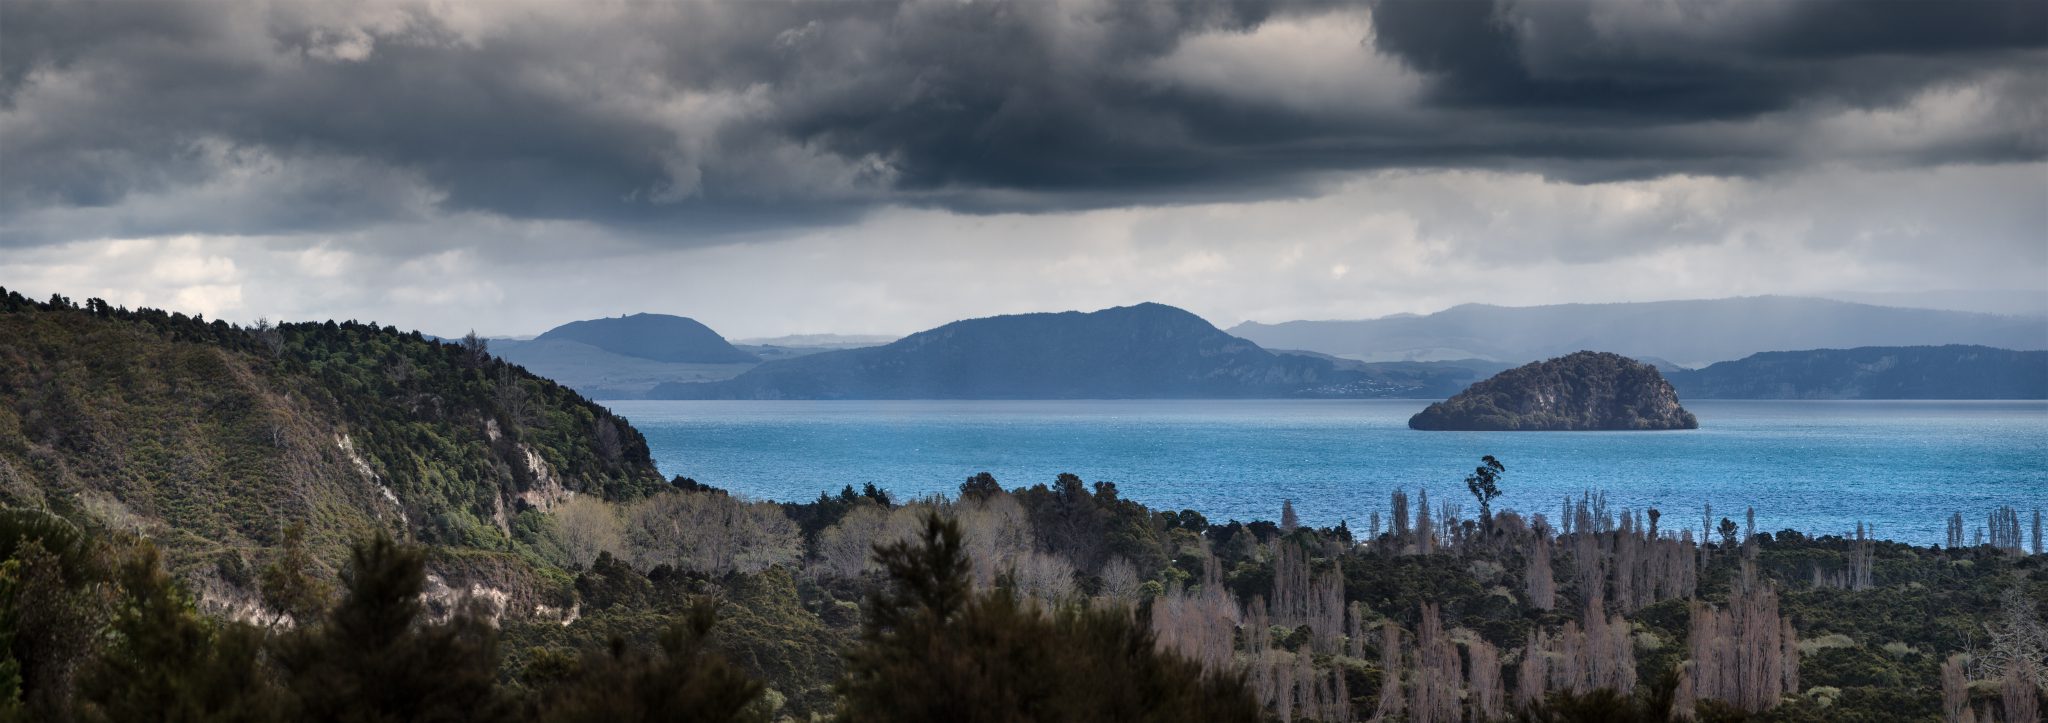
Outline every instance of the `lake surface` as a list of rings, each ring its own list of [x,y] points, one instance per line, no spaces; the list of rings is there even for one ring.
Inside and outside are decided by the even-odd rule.
[[[1686,404],[1702,420],[1700,430],[1663,432],[1416,432],[1405,421],[1428,402],[1396,400],[1167,401],[617,401],[606,404],[642,430],[664,475],[685,475],[747,496],[783,501],[813,500],[823,491],[872,481],[900,497],[953,492],[967,475],[989,470],[1008,488],[1052,481],[1061,471],[1116,484],[1123,495],[1156,508],[1194,508],[1214,520],[1276,519],[1282,498],[1292,499],[1304,522],[1326,526],[1343,519],[1362,533],[1373,510],[1385,515],[1391,490],[1428,488],[1433,500],[1464,501],[1468,518],[1477,512],[1461,481],[1483,454],[1496,454],[1509,468],[1497,506],[1556,515],[1563,495],[1603,490],[1614,507],[1660,507],[1667,527],[1698,526],[1703,503],[1740,523],[1744,507],[1755,506],[1759,529],[1841,534],[1860,520],[1874,524],[1881,537],[1923,544],[1942,542],[1948,515],[1961,511],[1973,532],[1999,504],[2030,510],[2048,507],[2048,402],[1703,401]]]

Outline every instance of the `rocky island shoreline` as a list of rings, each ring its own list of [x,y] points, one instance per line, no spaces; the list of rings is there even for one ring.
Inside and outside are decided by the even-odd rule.
[[[1697,429],[1697,417],[1682,407],[1675,391],[1655,367],[1615,353],[1584,351],[1511,369],[1478,383],[1443,402],[1435,403],[1409,419],[1410,429],[1433,431],[1553,431]]]

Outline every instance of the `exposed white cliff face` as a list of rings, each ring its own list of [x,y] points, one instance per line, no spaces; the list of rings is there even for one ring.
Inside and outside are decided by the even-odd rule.
[[[559,477],[545,459],[528,446],[522,444],[518,446],[524,457],[527,468],[536,481],[533,488],[519,493],[517,497],[526,504],[546,512],[573,494],[561,482]]]
[[[361,475],[375,486],[396,512],[402,524],[409,525],[409,520],[404,508],[399,499],[389,487],[383,484],[380,478],[356,450],[349,435],[344,433],[336,436],[336,445],[356,468]]]
[[[290,615],[271,611],[254,592],[243,590],[211,576],[187,581],[197,592],[195,607],[204,615],[265,627],[289,629],[295,626],[296,622]]]
[[[562,608],[541,604],[536,605],[532,616],[538,620],[556,621],[560,626],[568,626],[580,618],[580,602],[566,608]]]
[[[475,606],[494,626],[500,622],[508,609],[511,598],[510,593],[498,588],[486,586],[479,583],[471,584],[465,589],[453,587],[439,573],[429,573],[426,577],[421,599],[431,619],[437,622],[444,622],[466,606]]]

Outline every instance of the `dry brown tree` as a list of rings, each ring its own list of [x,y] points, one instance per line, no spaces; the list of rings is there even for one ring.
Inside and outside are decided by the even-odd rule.
[[[1693,603],[1690,638],[1692,694],[1701,699],[1715,699],[1755,714],[1776,707],[1788,690],[1797,691],[1799,662],[1796,634],[1788,619],[1780,615],[1778,596],[1767,587],[1733,595],[1726,609],[1717,609],[1704,603]]]
[[[1504,710],[1504,693],[1502,685],[1499,651],[1484,640],[1476,637],[1467,646],[1468,666],[1468,686],[1472,721],[1492,721],[1502,717]]]

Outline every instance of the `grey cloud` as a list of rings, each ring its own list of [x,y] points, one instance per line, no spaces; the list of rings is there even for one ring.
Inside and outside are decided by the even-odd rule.
[[[1666,120],[1744,117],[1818,100],[1841,99],[1860,104],[1889,104],[1919,88],[1988,67],[2024,68],[2048,42],[2048,5],[1998,0],[1971,3],[1873,2],[1830,0],[1772,3],[1719,0],[1680,3],[1655,0],[1526,1],[1506,0],[1383,0],[1375,5],[1374,22],[1380,47],[1432,74],[1436,99],[1457,106],[1558,112],[1601,124],[1634,124]]]
[[[1899,3],[1382,2],[1371,7],[1371,45],[1414,76],[1423,91],[1407,102],[1363,112],[1285,106],[1244,91],[1162,79],[1153,70],[1198,36],[1242,36],[1331,9],[1307,4],[970,2],[569,4],[561,3],[34,2],[0,2],[0,246],[169,233],[277,234],[358,229],[450,212],[600,224],[639,239],[688,244],[745,231],[846,222],[883,203],[986,213],[1185,203],[1313,193],[1330,173],[1405,167],[1510,169],[1575,180],[1772,173],[1797,163],[1842,162],[1909,166],[2040,160],[2048,145],[2028,124],[2048,103],[2038,72],[2048,31],[2039,2]],[[1835,113],[1906,108],[1931,88],[1986,87],[2001,107],[1975,126],[1894,146],[1841,145],[1815,158],[1815,127]]]

